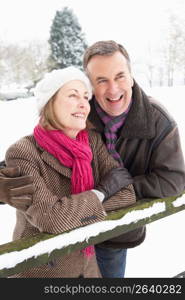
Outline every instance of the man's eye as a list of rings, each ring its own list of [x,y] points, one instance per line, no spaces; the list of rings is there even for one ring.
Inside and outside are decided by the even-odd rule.
[[[122,79],[120,80],[126,79],[126,75],[124,74],[120,74],[118,77],[118,79]]]
[[[126,76],[123,74],[121,74],[116,78],[121,79],[119,78],[124,78]]]
[[[99,84],[107,82],[106,81],[106,79],[101,79],[100,81],[99,79],[97,83]]]

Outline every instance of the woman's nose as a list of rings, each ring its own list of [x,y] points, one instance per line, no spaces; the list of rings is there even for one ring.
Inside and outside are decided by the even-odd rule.
[[[85,97],[80,97],[79,106],[82,107],[86,107],[88,102],[87,99],[83,98]]]
[[[81,97],[79,103],[80,108],[81,107],[84,107],[85,105],[84,101]]]
[[[79,107],[82,108],[84,108],[86,106],[82,103],[80,103]]]

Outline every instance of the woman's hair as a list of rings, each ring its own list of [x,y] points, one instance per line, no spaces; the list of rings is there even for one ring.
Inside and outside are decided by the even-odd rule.
[[[115,52],[119,51],[126,59],[129,70],[130,72],[131,70],[130,59],[129,55],[127,51],[122,45],[115,42],[116,41],[109,40],[107,41],[99,41],[95,43],[91,46],[86,49],[83,60],[83,67],[86,72],[87,70],[87,66],[92,57],[97,56],[95,55],[106,56],[110,56],[114,54]]]
[[[54,104],[53,106],[56,96],[57,93],[55,93],[55,94],[46,104],[42,109],[40,113],[40,123],[43,128],[48,129],[62,129],[62,125],[60,124],[54,111]]]

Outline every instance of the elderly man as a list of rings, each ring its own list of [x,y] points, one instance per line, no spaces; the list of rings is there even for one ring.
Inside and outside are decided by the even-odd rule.
[[[86,50],[84,57],[84,68],[91,81],[94,91],[94,95],[91,101],[91,112],[89,118],[91,126],[101,134],[108,150],[117,161],[126,167],[133,180],[137,200],[144,198],[161,198],[181,194],[185,187],[185,169],[184,162],[177,125],[173,119],[160,104],[150,97],[146,95],[133,78],[131,71],[130,59],[128,54],[123,46],[113,41],[101,41],[94,44]],[[146,228],[143,226],[139,228],[96,246],[96,251],[98,263],[103,277],[124,277],[126,261],[127,248],[132,248],[142,243],[145,237]],[[1,170],[0,181],[0,201],[14,205],[12,206],[20,205],[21,198],[24,202],[22,205],[29,205],[33,187],[30,182],[20,182],[19,172],[15,170],[13,175],[8,169],[7,173]],[[16,175],[19,180],[18,190],[15,181],[12,181]]]
[[[138,200],[144,198],[161,198],[181,194],[185,186],[185,169],[183,156],[181,148],[179,134],[176,122],[160,104],[150,97],[146,95],[133,78],[131,71],[131,65],[129,56],[125,48],[121,45],[113,41],[100,41],[87,48],[84,57],[84,69],[89,77],[93,86],[94,95],[91,101],[91,112],[89,118],[90,122],[102,136],[106,144],[109,151],[115,159],[125,166],[133,178],[136,195]],[[145,239],[145,226],[138,229],[96,246],[97,259],[103,277],[124,277],[126,262],[126,258],[127,248],[134,247],[140,244]]]

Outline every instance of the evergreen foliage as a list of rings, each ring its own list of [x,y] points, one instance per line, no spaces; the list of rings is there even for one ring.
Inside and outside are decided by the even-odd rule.
[[[62,68],[67,67],[72,65],[77,67],[82,68],[82,61],[84,52],[87,47],[87,42],[86,44],[84,33],[83,35],[82,30],[77,18],[74,14],[72,10],[66,7],[61,10],[62,11],[57,11],[54,18],[50,31],[50,37],[49,42],[51,49],[51,55],[50,59],[52,63],[52,67],[58,68]]]

